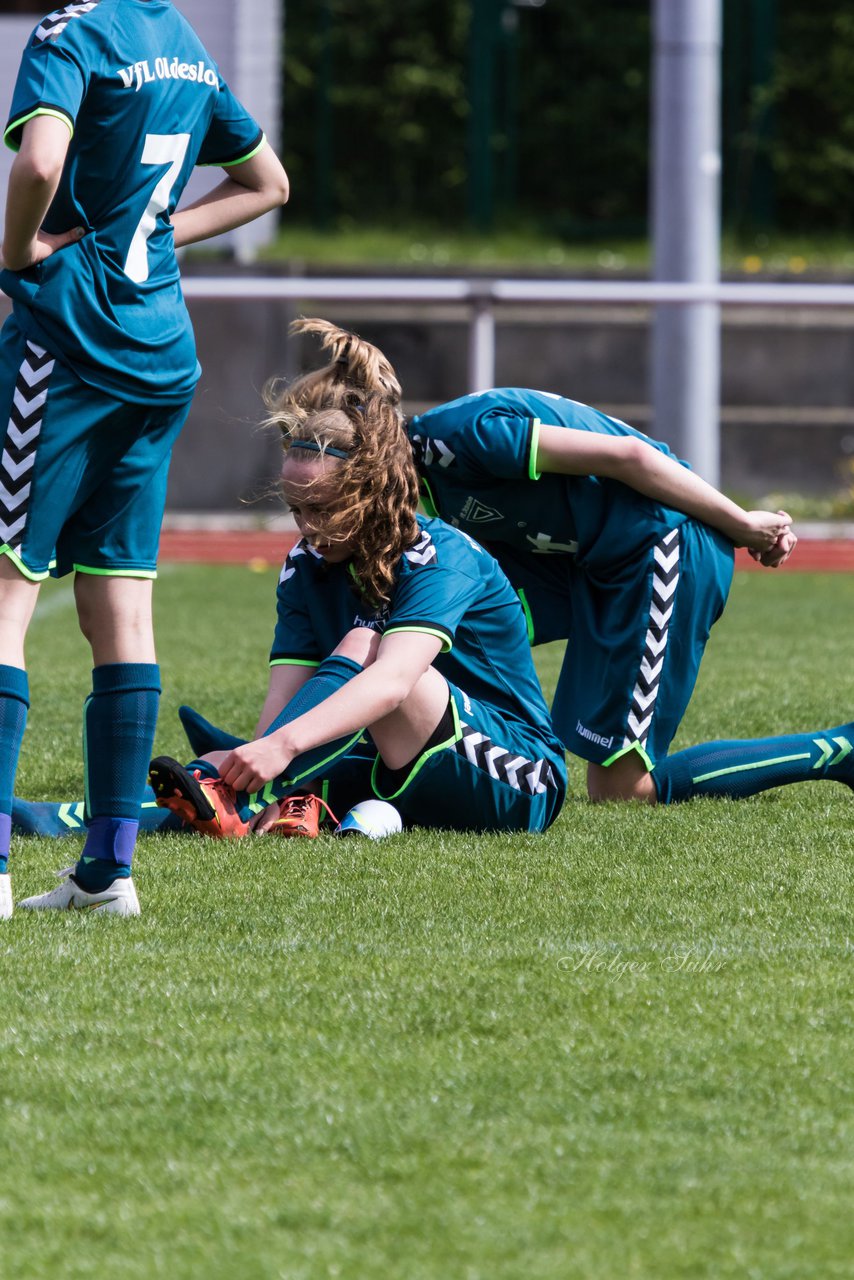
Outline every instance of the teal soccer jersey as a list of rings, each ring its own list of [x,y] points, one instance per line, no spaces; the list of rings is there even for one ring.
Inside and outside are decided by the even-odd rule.
[[[2,288],[14,299],[16,321],[27,338],[65,361],[84,382],[131,402],[181,405],[189,398],[199,375],[191,324],[182,298],[170,219],[195,164],[227,166],[247,160],[263,143],[262,130],[228,90],[211,58],[187,22],[167,0],[94,0],[65,6],[38,23],[23,56],[5,134],[6,144],[17,150],[25,122],[41,114],[64,120],[72,135],[59,188],[43,225],[54,234],[82,225],[85,237],[26,271],[1,273]]]
[[[538,431],[541,424],[614,436],[634,436],[673,457],[671,450],[624,423],[583,404],[553,394],[518,388],[499,388],[462,397],[413,418],[407,425],[424,485],[426,502],[441,518],[465,530],[482,542],[503,544],[526,553],[573,555],[579,563],[596,569],[617,563],[658,542],[665,534],[682,523],[686,517],[614,480],[589,476],[537,475],[535,463]]]
[[[409,766],[405,778],[392,779],[376,761],[371,778],[374,792],[398,805],[405,820],[418,826],[481,830],[541,831],[557,817],[565,793],[566,773],[562,747],[554,732],[531,660],[524,617],[515,593],[495,560],[467,536],[438,520],[420,519],[420,538],[402,556],[391,603],[381,610],[369,608],[357,594],[348,565],[329,565],[302,539],[291,552],[283,569],[278,590],[278,613],[271,662],[316,666],[353,627],[366,626],[380,633],[427,632],[441,640],[442,650],[432,665],[448,680],[450,729],[446,739],[428,747]],[[346,778],[353,764],[342,756],[339,775]]]
[[[428,632],[440,638],[443,649],[434,662],[435,668],[473,697],[492,705],[556,744],[545,703],[531,659],[524,617],[518,598],[495,560],[471,539],[438,520],[419,518],[421,537],[402,557],[391,605],[379,611],[373,610],[356,595],[349,565],[329,565],[303,539],[298,542],[285,563],[278,590],[278,616],[270,663],[316,664],[333,651],[350,628],[364,625],[384,634],[409,631]]]
[[[426,499],[442,518],[472,534],[495,555],[526,606],[532,643],[569,639],[552,708],[553,723],[567,749],[592,762],[606,765],[635,750],[649,767],[666,753],[691,696],[710,628],[723,610],[732,574],[733,549],[726,537],[616,480],[590,475],[536,474],[537,439],[541,424],[611,436],[636,437],[673,459],[667,446],[588,406],[553,394],[517,388],[500,388],[463,397],[412,419],[408,426]]]

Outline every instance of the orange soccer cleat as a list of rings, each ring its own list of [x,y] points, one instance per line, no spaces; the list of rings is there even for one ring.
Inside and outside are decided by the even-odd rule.
[[[151,761],[149,769],[149,781],[159,806],[168,808],[196,831],[214,838],[241,838],[249,832],[249,824],[240,817],[233,788],[218,777],[205,776],[198,770],[189,770],[171,757],[159,757]]]
[[[334,824],[339,822],[325,801],[313,794],[295,794],[279,801],[279,816],[266,830],[266,834],[272,834],[287,838],[301,836],[313,838],[318,836],[320,824],[324,819],[323,809]]]

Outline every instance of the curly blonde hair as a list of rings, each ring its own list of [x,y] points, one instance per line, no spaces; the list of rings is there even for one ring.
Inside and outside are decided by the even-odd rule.
[[[401,416],[402,388],[393,367],[381,351],[355,334],[320,318],[301,317],[290,323],[291,334],[312,334],[319,337],[322,350],[330,352],[330,362],[321,368],[300,376],[286,386],[278,384],[275,392],[280,402],[298,404],[305,408],[321,409],[342,406],[349,391],[356,390],[363,394],[376,393]]]
[[[353,566],[359,593],[375,607],[390,602],[397,566],[404,551],[418,539],[416,513],[419,497],[419,483],[411,449],[400,415],[381,393],[360,393],[351,389],[343,391],[336,406],[316,408],[293,401],[290,394],[267,401],[271,420],[280,430],[285,453],[293,449],[311,455],[299,442],[307,442],[313,453],[335,457],[345,454],[334,474],[339,496],[324,522],[324,535],[330,542],[349,541],[354,545]]]

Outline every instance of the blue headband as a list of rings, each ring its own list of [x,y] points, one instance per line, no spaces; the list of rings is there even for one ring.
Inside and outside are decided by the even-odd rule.
[[[343,450],[327,445],[322,444],[316,441],[298,440],[293,440],[290,444],[290,448],[300,448],[328,455],[345,460],[349,458],[349,453]]]

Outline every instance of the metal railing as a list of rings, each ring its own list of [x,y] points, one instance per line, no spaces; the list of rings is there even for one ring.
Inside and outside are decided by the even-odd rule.
[[[637,281],[514,279],[412,278],[255,277],[183,277],[183,292],[188,299],[224,299],[408,303],[423,304],[459,303],[469,306],[468,385],[470,392],[495,386],[495,323],[502,304],[628,304],[654,306],[683,305],[837,307],[854,307],[854,285],[819,284],[721,283],[715,285]]]

